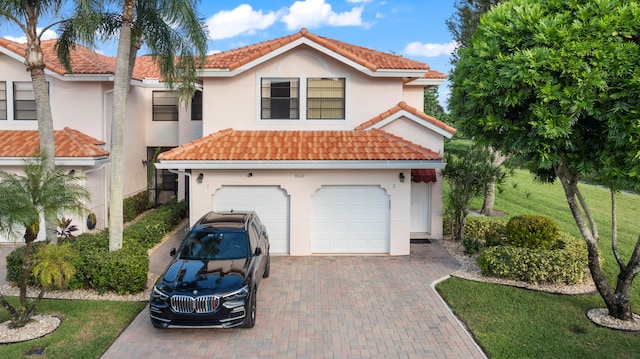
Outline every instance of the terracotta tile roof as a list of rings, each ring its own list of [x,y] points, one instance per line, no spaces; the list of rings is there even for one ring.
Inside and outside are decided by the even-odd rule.
[[[116,58],[102,55],[82,45],[77,45],[70,51],[71,57],[72,74],[115,74],[115,62]],[[55,48],[56,39],[50,40],[42,40],[41,45],[47,69],[60,75],[68,74],[62,63],[58,60]],[[159,78],[160,74],[157,66],[153,61],[151,56],[139,56],[136,60],[132,77],[134,79],[141,80],[145,78]],[[5,48],[23,57],[25,56],[26,44],[14,42],[4,38],[0,38],[0,46]]]
[[[55,153],[56,157],[99,157],[108,156],[109,152],[101,148],[105,143],[81,132],[67,127],[62,130],[58,130],[54,131],[54,135]],[[31,157],[35,155],[39,152],[39,138],[37,130],[1,130],[0,135],[0,157]]]
[[[209,135],[158,155],[160,161],[183,160],[197,160],[220,161],[236,160],[259,161],[345,161],[433,160],[438,160],[442,158],[440,154],[429,149],[418,145],[384,131],[376,129],[365,131],[239,131],[227,129]]]
[[[212,69],[226,69],[233,70],[239,67],[270,53],[275,50],[291,43],[303,37],[308,39],[373,71],[380,69],[409,70],[429,70],[429,65],[424,63],[399,56],[381,52],[332,39],[309,33],[304,27],[300,32],[290,35],[240,48],[224,52],[211,55],[207,57],[205,68]]]
[[[354,129],[359,130],[363,130],[369,128],[377,123],[381,122],[385,119],[390,117],[402,110],[406,111],[418,117],[423,120],[432,124],[454,135],[457,131],[456,129],[439,120],[424,113],[411,106],[407,105],[404,101],[400,101],[397,105],[377,116],[361,124]]]

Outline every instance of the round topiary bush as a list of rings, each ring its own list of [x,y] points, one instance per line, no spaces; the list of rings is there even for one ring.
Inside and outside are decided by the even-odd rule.
[[[552,249],[558,247],[559,228],[552,218],[546,216],[530,214],[526,214],[512,217],[508,222],[506,226],[505,232],[508,244],[513,246],[534,249]]]

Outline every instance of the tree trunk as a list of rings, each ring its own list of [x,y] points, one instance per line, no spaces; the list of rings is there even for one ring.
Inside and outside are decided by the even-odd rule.
[[[111,161],[110,195],[109,214],[109,251],[116,251],[122,247],[123,235],[123,153],[124,139],[123,128],[126,111],[127,95],[130,83],[129,69],[132,34],[131,27],[134,16],[135,0],[126,0],[123,5],[122,24],[120,31],[116,61],[113,98],[112,124],[110,153]]]
[[[569,173],[571,172],[562,164],[556,167],[556,175],[561,182],[564,190],[569,207],[586,244],[588,252],[588,266],[590,270],[593,281],[608,310],[610,316],[622,320],[629,320],[633,319],[633,314],[629,295],[631,290],[633,279],[638,271],[638,257],[640,257],[640,245],[636,244],[636,250],[633,255],[628,266],[621,266],[615,293],[613,292],[608,280],[601,267],[598,243],[599,239],[589,228],[597,228],[593,221],[589,227],[586,222],[582,213],[584,211],[587,217],[591,218],[586,203],[582,202],[582,209],[576,199],[579,195],[578,182],[578,175]],[[629,270],[629,268],[635,268],[635,270]],[[640,237],[638,241],[640,244]]]
[[[481,213],[487,216],[493,216],[493,211],[495,199],[495,178],[488,184],[483,203],[480,213]]]

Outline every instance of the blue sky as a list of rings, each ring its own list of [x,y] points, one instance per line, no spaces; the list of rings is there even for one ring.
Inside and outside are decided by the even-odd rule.
[[[455,47],[444,22],[454,13],[453,0],[272,0],[268,1],[228,0],[201,0],[199,7],[200,15],[205,19],[209,30],[209,53],[228,50],[294,33],[304,27],[313,33],[354,44],[407,57],[429,64],[432,69],[448,74],[450,69],[450,55]],[[18,41],[22,35],[20,31],[5,24],[0,27],[0,35]],[[114,56],[116,47],[114,43],[104,45],[98,50],[107,55]],[[441,104],[448,96],[447,83],[440,87]]]

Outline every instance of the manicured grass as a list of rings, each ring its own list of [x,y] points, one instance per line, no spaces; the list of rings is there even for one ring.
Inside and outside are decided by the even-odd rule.
[[[452,278],[439,284],[437,288],[459,318],[468,325],[472,333],[489,356],[493,358],[636,358],[640,356],[640,335],[616,331],[596,326],[585,315],[587,309],[604,306],[600,295],[562,296],[503,286]],[[561,229],[582,239],[566,202],[564,194],[559,182],[552,185],[536,183],[528,172],[518,170],[506,182],[496,197],[495,209],[510,216],[531,213],[547,215],[555,219]],[[604,260],[603,267],[614,287],[617,267],[611,251],[611,233],[610,194],[608,190],[594,186],[582,185],[581,190],[598,225],[601,253]],[[640,196],[628,194],[618,194],[618,228],[619,248],[623,257],[627,261],[640,231],[637,218],[640,211]],[[632,292],[632,303],[635,313],[640,312],[640,280],[636,280]],[[478,210],[483,200],[477,199],[472,206]]]
[[[131,302],[74,300],[52,300],[44,299],[38,309],[38,313],[57,315],[64,319],[59,327],[51,334],[42,338],[21,343],[0,345],[0,358],[64,358],[68,359],[77,358],[99,358],[116,338],[145,306],[146,302]],[[0,311],[0,322],[8,321],[8,314],[3,307]],[[40,355],[27,355],[31,350],[44,349]],[[17,304],[17,298],[8,298],[13,304]]]

